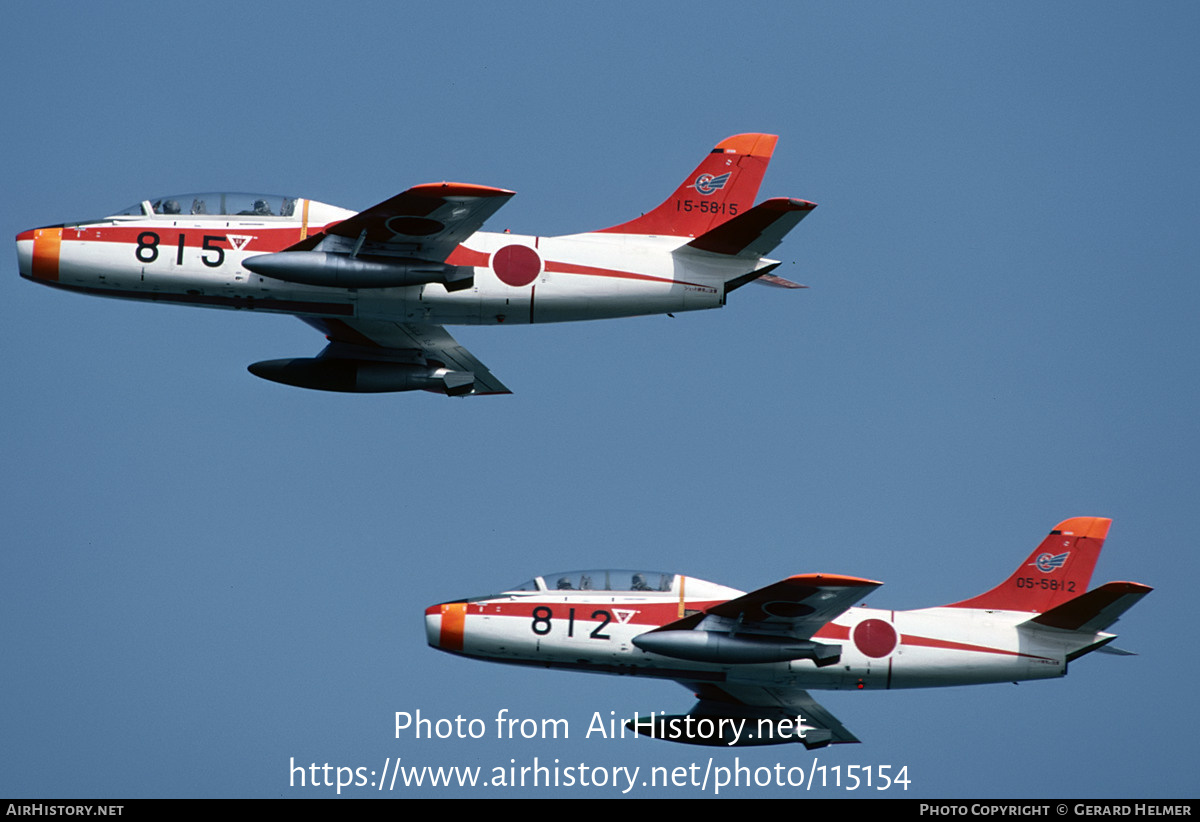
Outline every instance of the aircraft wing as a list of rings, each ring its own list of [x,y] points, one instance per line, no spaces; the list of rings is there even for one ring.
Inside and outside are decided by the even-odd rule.
[[[514,195],[513,191],[478,185],[444,182],[418,185],[340,222],[328,226],[321,232],[290,247],[286,251],[318,250],[335,253],[394,256],[442,263],[459,244],[478,230],[484,222]]]
[[[507,394],[512,392],[491,373],[488,368],[440,326],[375,320],[300,317],[303,321],[324,333],[331,342],[331,347],[341,347],[331,356],[346,356],[349,350],[372,359],[391,361],[434,361],[454,371],[474,374],[474,394]]]
[[[838,719],[802,689],[771,688],[755,686],[702,683],[694,687],[700,700],[693,712],[703,704],[713,709],[721,705],[739,705],[761,714],[765,717],[802,716],[804,724],[830,733],[829,742],[836,744],[861,742]],[[811,734],[814,742],[823,734]]]
[[[698,701],[687,714],[676,716],[661,715],[653,720],[641,720],[639,725],[627,724],[632,730],[670,741],[713,746],[746,746],[800,742],[810,750],[832,744],[857,743],[861,741],[803,689],[721,684],[680,680],[680,684],[694,692]]]
[[[794,638],[806,639],[883,583],[856,577],[822,574],[793,576],[711,607],[704,611],[659,627],[654,632],[698,629],[703,622],[734,622],[738,631],[752,632],[760,628],[772,633],[783,632]]]

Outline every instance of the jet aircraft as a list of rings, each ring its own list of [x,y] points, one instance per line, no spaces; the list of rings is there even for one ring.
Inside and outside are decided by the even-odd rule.
[[[546,574],[499,594],[442,603],[425,610],[428,644],[442,651],[494,662],[676,680],[699,698],[688,714],[652,713],[625,723],[634,732],[672,741],[713,745],[760,745],[799,741],[809,748],[860,741],[808,693],[809,689],[858,690],[933,687],[1064,677],[1069,663],[1092,651],[1129,654],[1107,646],[1116,637],[1105,630],[1152,589],[1135,582],[1114,582],[1086,591],[1112,520],[1079,516],[1059,523],[1005,581],[981,595],[944,606],[906,611],[851,607],[882,583],[857,577],[823,574],[795,575],[748,593],[683,575],[642,571],[591,570]]]
[[[329,343],[317,356],[260,361],[248,367],[256,376],[293,386],[344,392],[384,392],[422,389],[449,395],[510,393],[508,388],[442,326],[541,323],[660,314],[721,307],[730,292],[752,281],[788,288],[802,287],[769,273],[780,263],[764,258],[816,204],[786,197],[753,204],[777,141],[775,134],[738,134],[719,143],[663,204],[635,219],[601,230],[567,236],[543,237],[478,231],[513,194],[511,190],[449,182],[418,185],[359,213],[299,197],[224,193],[181,194],[145,200],[101,220],[58,224],[17,234],[19,274],[38,283],[94,295],[296,315],[325,335]]]

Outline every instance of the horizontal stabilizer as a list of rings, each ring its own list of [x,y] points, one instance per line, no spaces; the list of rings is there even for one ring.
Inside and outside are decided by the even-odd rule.
[[[1034,624],[1066,630],[1088,633],[1103,631],[1115,622],[1127,610],[1154,589],[1141,584],[1130,582],[1110,582],[1055,607],[1027,621]]]
[[[802,289],[808,287],[770,273],[779,267],[780,263],[775,262],[745,274],[726,281],[724,290],[727,294],[751,282],[787,289]]]
[[[1111,655],[1124,656],[1134,656],[1138,655],[1134,652],[1113,646],[1111,644],[1107,644],[1096,649],[1098,652]]]
[[[772,274],[761,274],[752,281],[759,284],[780,288],[789,289],[804,289],[809,287],[782,277]]]
[[[683,247],[717,254],[755,259],[765,256],[779,244],[787,233],[816,207],[815,203],[797,199],[775,198],[767,200],[713,228],[688,243]]]

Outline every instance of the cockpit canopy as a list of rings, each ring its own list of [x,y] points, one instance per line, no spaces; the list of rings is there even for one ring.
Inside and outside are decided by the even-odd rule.
[[[111,216],[126,216],[149,217],[155,216],[174,217],[185,215],[194,216],[290,217],[294,215],[298,198],[289,196],[254,193],[226,192],[210,192],[172,195],[145,200]]]
[[[627,592],[671,592],[675,574],[652,571],[641,571],[601,569],[560,572],[537,577],[508,590],[517,591],[604,591]]]

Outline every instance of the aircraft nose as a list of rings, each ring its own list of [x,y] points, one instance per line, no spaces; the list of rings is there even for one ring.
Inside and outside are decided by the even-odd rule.
[[[50,282],[57,282],[59,278],[59,263],[62,233],[62,226],[57,226],[28,230],[20,233],[16,236],[19,272],[22,277]]]
[[[430,646],[435,648],[439,647],[440,639],[441,615],[441,605],[435,605],[427,608],[425,612],[425,628],[427,641]]]
[[[427,641],[430,646],[444,650],[462,651],[463,647],[463,640],[466,610],[466,602],[453,602],[430,606],[425,613],[425,622]]]

